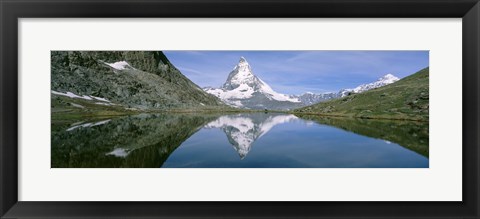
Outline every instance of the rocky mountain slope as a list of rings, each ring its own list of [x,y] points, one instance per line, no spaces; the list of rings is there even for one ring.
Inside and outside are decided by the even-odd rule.
[[[167,58],[161,51],[51,51],[51,74],[52,108],[67,106],[80,109],[88,107],[74,102],[79,100],[89,102],[103,107],[116,106],[125,109],[145,110],[198,109],[223,108],[227,106],[217,98],[208,94],[182,74]],[[56,102],[60,105],[52,105]]]

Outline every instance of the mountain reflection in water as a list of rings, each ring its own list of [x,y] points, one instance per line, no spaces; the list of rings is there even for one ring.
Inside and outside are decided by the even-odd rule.
[[[111,168],[109,167],[175,168],[186,167],[221,168],[248,167],[252,168],[265,167],[279,168],[292,167],[336,168],[347,167],[428,167],[428,124],[423,124],[408,122],[344,119],[309,116],[297,116],[289,114],[262,113],[221,115],[209,114],[147,114],[94,121],[83,121],[70,124],[52,123],[52,168],[88,167]]]
[[[223,130],[227,136],[228,140],[234,147],[242,160],[245,157],[251,149],[253,143],[268,132],[275,126],[279,124],[290,122],[298,118],[293,115],[287,115],[281,114],[279,115],[265,114],[239,115],[233,115],[221,116],[216,120],[207,124],[204,128],[219,128]]]

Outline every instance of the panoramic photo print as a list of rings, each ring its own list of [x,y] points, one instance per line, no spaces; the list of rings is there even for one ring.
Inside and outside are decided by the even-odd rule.
[[[429,51],[343,51],[51,51],[51,168],[429,168]]]

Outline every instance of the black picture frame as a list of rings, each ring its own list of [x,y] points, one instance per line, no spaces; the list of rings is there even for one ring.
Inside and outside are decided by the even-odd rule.
[[[0,217],[5,218],[88,218],[120,217],[125,218],[244,218],[372,218],[479,218],[479,172],[479,109],[480,15],[480,5],[477,0],[239,0],[121,0],[117,1],[103,0],[0,0],[1,37],[0,46],[1,57],[0,92],[0,140],[0,169]],[[463,104],[463,202],[457,202],[28,202],[18,201],[18,77],[18,18],[72,18],[74,17],[102,18],[169,17],[210,17],[215,18],[238,17],[278,18],[341,17],[358,18],[362,17],[381,18],[401,17],[416,18],[462,18],[463,50],[462,96]]]

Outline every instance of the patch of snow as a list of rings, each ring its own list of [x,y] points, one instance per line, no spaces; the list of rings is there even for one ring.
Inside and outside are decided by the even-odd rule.
[[[52,90],[51,93],[57,95],[66,96],[72,98],[77,98],[89,100],[93,100],[92,99],[91,97],[86,95],[80,96],[71,92],[63,93],[55,91]]]
[[[52,90],[51,89],[51,93],[55,95],[66,96],[66,97],[75,98],[83,99],[87,100],[91,100],[95,99],[101,101],[107,102],[110,103],[107,99],[99,97],[84,95],[81,96],[71,92],[67,92],[65,93],[59,92]]]
[[[126,61],[117,61],[119,62],[111,63],[103,62],[107,65],[108,65],[113,68],[117,70],[123,70],[127,68],[128,67],[132,68],[131,67]]]
[[[104,98],[93,96],[89,96],[100,101],[109,102],[110,102],[110,101]]]
[[[111,121],[111,119],[107,119],[109,120],[105,120],[94,123],[87,123],[74,126],[71,127],[66,130],[66,131],[70,131],[80,128],[84,128],[97,126],[105,124]]]
[[[61,95],[65,96],[66,94],[59,92],[51,90],[51,93],[57,95]]]
[[[113,104],[102,102],[95,102],[95,104],[100,105],[110,106]]]
[[[83,106],[78,104],[72,103],[70,103],[72,106],[80,108],[86,108]]]
[[[84,95],[80,98],[88,100],[92,100],[92,98],[90,96]]]
[[[127,149],[119,148],[115,148],[114,150],[110,152],[105,154],[106,155],[112,155],[116,157],[120,157],[124,158],[128,156],[131,151],[125,150]]]
[[[110,119],[106,120],[104,120],[93,124],[92,127],[95,126],[106,124],[112,120]]]
[[[78,128],[85,127],[89,127],[93,124],[91,123],[87,123],[85,124],[73,126],[67,129],[66,131],[70,131],[74,130]]]

